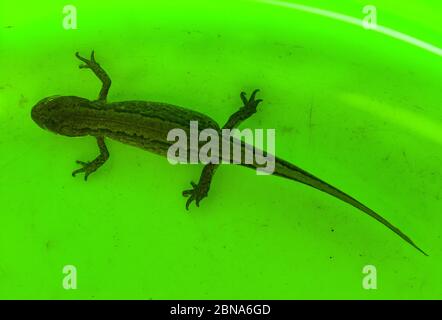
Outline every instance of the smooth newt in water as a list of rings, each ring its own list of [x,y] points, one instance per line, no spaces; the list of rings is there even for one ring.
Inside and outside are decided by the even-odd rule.
[[[165,156],[172,142],[167,139],[168,132],[173,129],[180,128],[188,132],[190,121],[198,121],[199,130],[210,128],[217,130],[224,129],[233,129],[256,112],[258,104],[262,101],[256,99],[257,89],[247,100],[245,92],[240,95],[244,105],[231,116],[222,128],[212,119],[205,115],[195,111],[165,103],[141,101],[130,101],[107,103],[107,97],[111,82],[109,77],[96,61],[93,52],[90,59],[84,59],[77,52],[76,56],[84,63],[80,68],[87,68],[93,71],[102,83],[98,99],[93,101],[84,98],[73,96],[54,96],[43,99],[33,107],[31,115],[33,120],[42,128],[68,137],[92,136],[96,138],[100,154],[90,162],[76,161],[83,167],[72,172],[73,176],[83,172],[85,179],[103,165],[110,156],[104,138],[108,138]],[[305,184],[331,195],[347,203],[369,215],[390,229],[408,243],[426,255],[412,240],[392,224],[375,212],[352,197],[300,168],[290,163],[275,157],[275,168],[273,174],[285,178]],[[189,197],[186,203],[186,209],[194,200],[199,207],[199,202],[208,195],[212,178],[219,164],[206,164],[202,172],[198,184],[191,182],[193,189],[184,191],[183,195]],[[259,164],[252,164],[240,163],[240,165],[256,169]],[[243,143],[242,150],[246,148]]]

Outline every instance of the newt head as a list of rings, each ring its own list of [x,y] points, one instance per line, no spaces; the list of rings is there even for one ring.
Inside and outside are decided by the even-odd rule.
[[[31,117],[35,123],[44,129],[59,134],[70,136],[74,136],[81,135],[76,132],[70,132],[69,127],[70,129],[76,111],[80,108],[90,105],[90,101],[84,98],[72,96],[52,96],[44,98],[40,101],[32,108]]]

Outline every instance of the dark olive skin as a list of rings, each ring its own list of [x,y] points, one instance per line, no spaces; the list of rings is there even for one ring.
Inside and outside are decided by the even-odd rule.
[[[167,140],[167,135],[170,130],[178,128],[189,131],[189,121],[198,121],[198,131],[209,128],[219,131],[221,127],[212,119],[207,116],[195,111],[165,103],[142,101],[130,101],[107,103],[107,95],[112,81],[107,74],[95,60],[94,51],[89,59],[83,58],[77,52],[76,56],[84,63],[80,68],[87,68],[93,71],[103,84],[98,99],[93,101],[81,97],[71,96],[55,96],[44,98],[35,105],[31,112],[32,119],[42,128],[58,134],[71,137],[92,136],[96,138],[100,153],[95,160],[89,162],[77,161],[83,167],[72,172],[73,176],[83,172],[85,179],[105,163],[110,156],[105,143],[105,137],[165,156],[172,142]],[[278,176],[302,183],[317,189],[335,197],[364,212],[384,225],[422,253],[426,255],[412,240],[389,222],[378,214],[347,194],[296,166],[281,159],[275,157],[275,168],[273,175]],[[198,184],[192,182],[192,189],[183,191],[184,196],[189,197],[186,203],[186,209],[194,200],[199,207],[199,202],[208,195],[212,178],[219,164],[207,164],[204,168]],[[243,106],[228,119],[222,129],[232,129],[257,112],[257,106],[263,100],[255,99],[258,90],[255,90],[248,100],[245,93],[240,94]],[[243,166],[256,169],[260,164],[239,163]],[[241,143],[242,150],[254,147]]]

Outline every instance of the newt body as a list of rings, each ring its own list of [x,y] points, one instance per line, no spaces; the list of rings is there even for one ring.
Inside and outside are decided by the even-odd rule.
[[[65,136],[76,137],[89,135],[96,137],[100,153],[95,160],[89,162],[77,161],[83,167],[72,172],[73,176],[83,172],[85,179],[105,163],[109,156],[104,138],[108,138],[165,156],[172,142],[167,140],[168,131],[178,128],[189,131],[189,121],[198,121],[198,130],[209,128],[219,131],[221,128],[216,121],[205,115],[195,111],[165,103],[141,101],[129,101],[110,103],[106,101],[111,82],[110,78],[95,60],[93,51],[90,60],[77,55],[79,59],[85,63],[79,68],[90,68],[102,82],[102,86],[98,100],[92,101],[84,98],[72,96],[54,96],[43,99],[33,107],[31,114],[33,120],[42,128]],[[317,189],[335,197],[362,211],[383,224],[419,251],[426,255],[411,239],[381,216],[352,197],[300,168],[290,163],[275,157],[275,175],[302,183]],[[199,207],[199,202],[208,195],[212,178],[219,164],[207,164],[204,168],[198,184],[191,182],[193,189],[183,191],[183,195],[189,197],[186,203],[186,209],[194,200]],[[255,99],[258,90],[254,90],[249,100],[244,93],[240,95],[244,105],[231,116],[222,128],[232,129],[255,113],[258,105],[262,100]],[[245,167],[258,168],[257,164],[239,163]],[[242,143],[243,152],[246,147],[253,148]]]
[[[45,120],[44,128],[66,136],[75,137],[90,135],[96,137],[105,137],[165,156],[172,142],[166,140],[168,132],[176,127],[188,131],[190,121],[197,121],[201,130],[208,128],[219,130],[218,124],[212,119],[202,114],[181,107],[163,103],[142,101],[129,101],[110,103],[105,103],[98,101],[93,101],[73,96],[60,97],[56,96],[43,99],[39,104],[42,109],[35,107],[32,112],[32,118],[37,119],[44,117],[40,112],[50,114],[51,121]],[[52,111],[48,111],[50,106],[54,105]]]

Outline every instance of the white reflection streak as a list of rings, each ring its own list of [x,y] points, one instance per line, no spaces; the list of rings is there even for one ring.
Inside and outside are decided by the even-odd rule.
[[[363,27],[363,20],[350,16],[335,12],[322,9],[299,4],[280,1],[268,0],[254,0],[258,2],[276,6],[289,8],[295,10],[325,17],[358,26]],[[371,31],[377,32],[398,40],[409,44],[442,57],[442,49],[436,46],[396,30],[378,25],[368,31]]]

